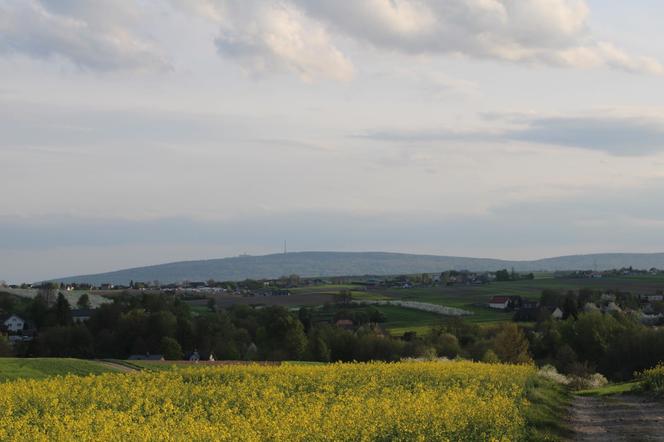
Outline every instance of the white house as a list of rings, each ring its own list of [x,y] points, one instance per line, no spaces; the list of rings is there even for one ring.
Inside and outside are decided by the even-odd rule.
[[[607,302],[611,302],[616,300],[616,296],[615,294],[607,293],[603,293],[601,296],[600,300],[603,301]]]
[[[25,321],[18,316],[13,314],[3,319],[2,324],[7,331],[12,332],[18,332],[24,330]]]
[[[558,320],[562,319],[564,315],[563,311],[559,308],[557,307],[552,311],[551,316],[552,318]]]
[[[489,303],[489,307],[495,309],[505,310],[509,307],[510,299],[508,296],[495,296],[490,299]]]

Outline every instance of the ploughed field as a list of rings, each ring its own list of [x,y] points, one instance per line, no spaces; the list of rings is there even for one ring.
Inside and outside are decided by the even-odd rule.
[[[21,379],[0,384],[0,440],[212,440],[245,441],[272,440],[305,441],[345,440],[522,440],[526,434],[530,403],[525,397],[536,376],[534,367],[457,362],[402,362],[394,363],[258,366],[186,367],[163,371],[139,371],[131,373],[108,373],[87,377],[61,376],[43,380]]]

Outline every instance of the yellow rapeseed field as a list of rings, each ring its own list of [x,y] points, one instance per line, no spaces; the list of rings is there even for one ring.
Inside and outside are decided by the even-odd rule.
[[[147,372],[78,377],[70,376],[38,381],[21,380],[0,384],[0,440],[157,441],[203,440],[208,441],[433,441],[518,440],[524,433],[525,386],[534,373],[533,367],[483,364],[467,362],[404,362],[400,363],[337,364],[312,366],[287,365],[271,367],[255,366],[195,367],[159,372]]]

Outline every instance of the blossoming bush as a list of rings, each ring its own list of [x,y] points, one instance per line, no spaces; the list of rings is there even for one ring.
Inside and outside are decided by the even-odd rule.
[[[298,441],[382,441],[405,440],[433,441],[486,440],[499,441],[518,440],[524,433],[525,387],[536,371],[532,367],[462,362],[405,362],[399,363],[336,364],[313,366],[284,365],[276,367],[252,366],[199,367],[157,372],[141,372],[82,377],[68,376],[39,381],[23,380],[0,384],[0,440],[69,440],[92,441],[104,440],[129,441],[155,440]]]
[[[649,369],[637,374],[637,379],[639,379],[644,390],[653,392],[660,395],[664,394],[664,363],[659,363],[656,367]]]

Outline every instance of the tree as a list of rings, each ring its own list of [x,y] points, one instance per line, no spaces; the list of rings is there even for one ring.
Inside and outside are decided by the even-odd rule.
[[[515,323],[505,323],[500,328],[493,342],[493,350],[501,361],[507,363],[523,364],[532,362],[529,353],[529,344],[522,330]]]
[[[325,362],[330,362],[331,354],[329,347],[323,338],[320,333],[314,333],[309,340],[309,353],[311,358],[316,361]]]
[[[0,357],[7,357],[12,356],[12,348],[8,340],[5,336],[0,335]]]
[[[216,299],[213,297],[207,299],[207,305],[208,309],[212,312],[215,312],[216,310]]]
[[[267,359],[278,360],[290,359],[291,360],[296,360],[300,359],[306,350],[307,340],[302,323],[296,317],[283,307],[274,306],[260,310],[261,318],[260,317],[261,326],[258,333],[259,345],[265,353],[264,355]]]
[[[58,287],[57,283],[49,282],[45,282],[47,283],[42,283],[37,294],[41,295],[46,302],[48,306],[52,305],[55,297],[55,292]]]
[[[54,307],[55,319],[57,324],[63,326],[69,325],[72,323],[72,319],[70,305],[69,303],[62,293],[58,293],[57,299]]]
[[[352,294],[351,290],[345,289],[346,290],[341,290],[336,294],[334,295],[334,299],[336,303],[341,304],[349,304],[352,300]]]
[[[80,309],[90,309],[91,306],[89,296],[86,292],[78,298],[77,303],[77,307]]]
[[[160,351],[163,356],[165,360],[181,360],[183,357],[182,349],[179,343],[174,339],[170,337],[162,337],[160,344]]]
[[[29,315],[34,322],[37,328],[41,328],[47,324],[49,310],[47,301],[45,297],[42,293],[38,293],[36,297],[33,299],[31,304],[28,310]]]
[[[510,275],[508,271],[509,270],[504,269],[496,272],[496,281],[502,282],[511,280],[510,279]]]
[[[563,319],[566,319],[570,317],[577,319],[578,315],[578,311],[577,298],[574,292],[569,291],[565,299],[563,305]]]
[[[540,301],[540,305],[548,307],[562,307],[564,301],[564,297],[559,291],[551,289],[544,289],[541,294]]]
[[[487,363],[499,363],[500,361],[499,357],[496,354],[493,350],[489,349],[487,349],[482,358],[482,362]]]

